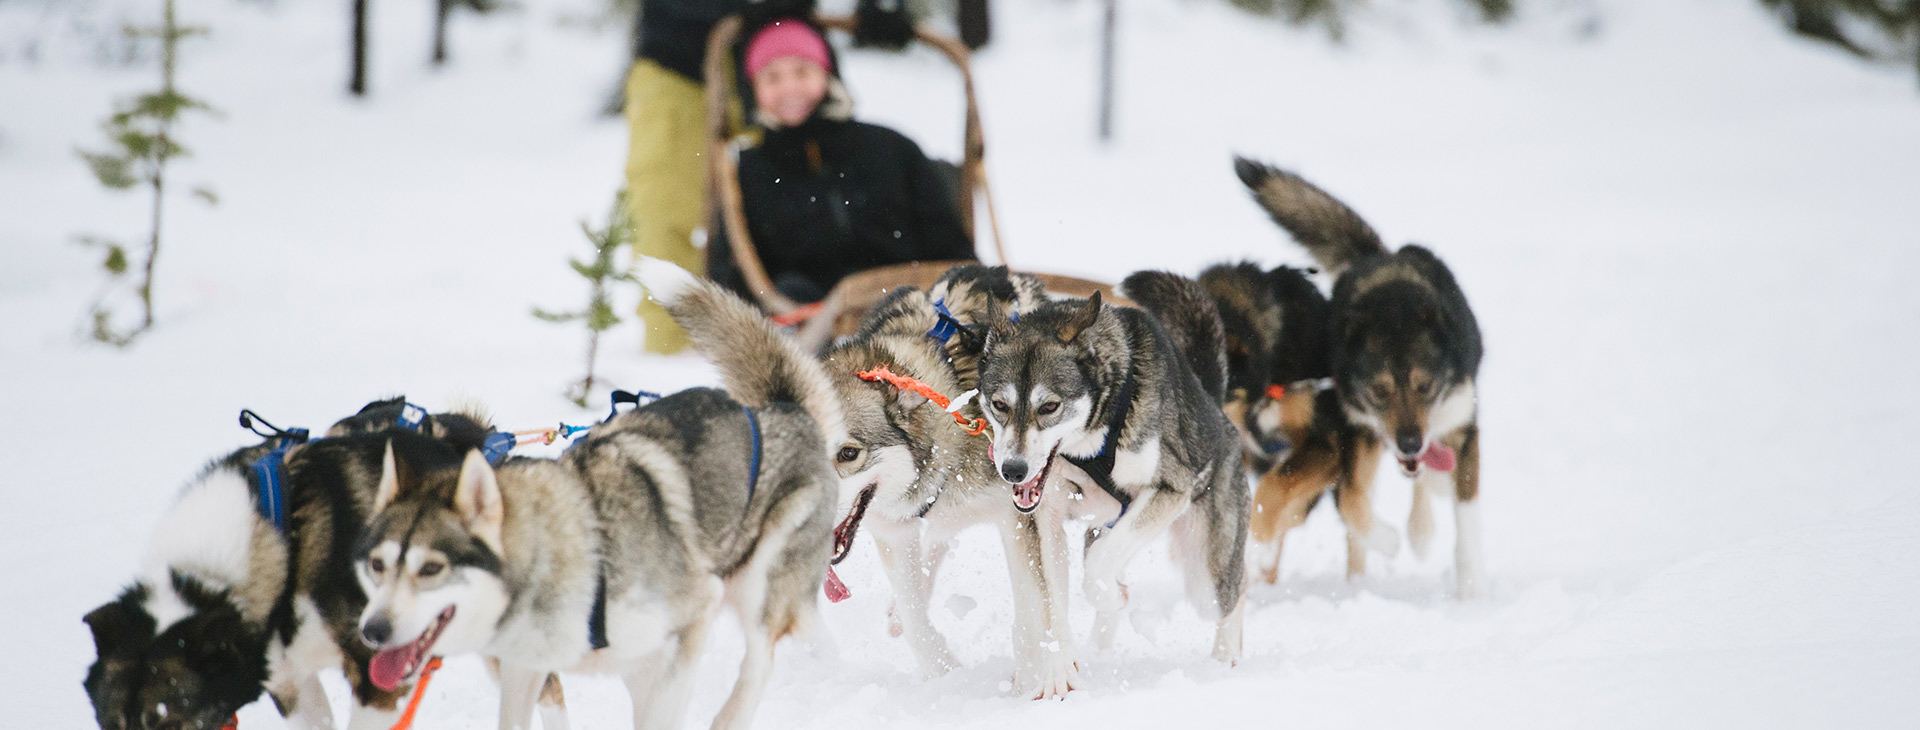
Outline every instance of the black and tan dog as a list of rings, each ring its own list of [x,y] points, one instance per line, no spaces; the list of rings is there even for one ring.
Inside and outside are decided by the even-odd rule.
[[[353,692],[353,727],[390,726],[409,687],[379,688],[369,681],[368,662],[374,652],[358,639],[357,620],[366,600],[352,570],[348,552],[363,526],[387,449],[410,466],[458,465],[463,448],[479,448],[488,428],[481,419],[458,414],[429,414],[396,399],[374,402],[330,428],[324,438],[297,445],[274,440],[237,450],[213,462],[187,486],[159,522],[142,570],[119,596],[85,615],[98,651],[84,684],[101,728],[219,728],[265,690],[294,727],[333,727],[331,709],[317,674],[343,668]],[[550,682],[545,700],[557,711],[559,685]]]
[[[1331,375],[1325,335],[1330,303],[1308,277],[1312,270],[1281,266],[1266,270],[1251,262],[1217,264],[1204,270],[1197,280],[1218,309],[1224,328],[1228,372],[1225,410],[1239,431],[1245,448],[1249,473],[1260,476],[1287,459],[1293,448],[1305,438],[1301,423],[1282,423],[1284,414],[1311,415],[1311,396],[1287,409],[1287,394],[1309,395]]]
[[[1236,172],[1276,223],[1289,232],[1336,279],[1326,331],[1333,393],[1316,397],[1312,433],[1332,437],[1332,448],[1298,449],[1274,480],[1263,479],[1258,502],[1277,542],[1331,482],[1349,532],[1349,573],[1364,571],[1364,546],[1391,552],[1398,538],[1372,519],[1369,494],[1383,447],[1388,450],[1416,488],[1407,532],[1415,551],[1424,554],[1432,534],[1431,496],[1453,497],[1457,522],[1456,587],[1460,597],[1477,596],[1484,588],[1479,509],[1479,451],[1476,383],[1483,345],[1476,319],[1451,271],[1427,249],[1413,244],[1390,252],[1372,228],[1349,207],[1295,174],[1245,159],[1236,159]]]

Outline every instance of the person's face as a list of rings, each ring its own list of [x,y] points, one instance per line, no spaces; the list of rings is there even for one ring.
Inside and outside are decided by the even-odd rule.
[[[768,112],[783,126],[795,126],[805,121],[825,97],[829,76],[822,67],[811,61],[795,56],[773,59],[751,79],[758,107]]]

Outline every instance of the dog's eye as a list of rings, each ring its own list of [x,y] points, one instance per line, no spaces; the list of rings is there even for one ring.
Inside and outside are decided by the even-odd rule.
[[[383,573],[385,569],[385,564],[383,560],[377,557],[368,559],[368,568],[370,572],[377,575]]]
[[[429,562],[421,566],[418,573],[420,577],[432,577],[441,573],[445,567],[444,563],[434,562]]]
[[[838,462],[843,463],[848,463],[857,459],[861,453],[861,448],[854,446],[843,446],[837,453],[836,457]]]
[[[1432,395],[1434,388],[1434,382],[1429,380],[1414,384],[1414,389],[1417,394],[1423,397]]]
[[[1005,413],[1009,410],[1009,406],[1002,400],[998,399],[993,399],[991,403],[992,408],[997,412]]]
[[[1037,409],[1037,413],[1041,415],[1050,415],[1058,411],[1061,405],[1060,402],[1055,401],[1042,404]]]
[[[1377,402],[1385,402],[1391,395],[1391,387],[1381,384],[1376,384],[1370,387],[1369,392],[1370,396]]]

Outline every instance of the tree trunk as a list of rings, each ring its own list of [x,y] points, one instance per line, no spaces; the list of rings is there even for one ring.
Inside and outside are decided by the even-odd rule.
[[[958,0],[957,15],[957,23],[960,40],[971,50],[977,50],[990,42],[991,36],[990,0]]]
[[[350,93],[355,96],[366,96],[367,90],[368,20],[367,16],[369,0],[352,0],[353,18],[351,44],[351,65],[349,87]]]
[[[437,0],[435,25],[432,56],[432,63],[437,66],[444,65],[447,59],[447,29],[448,21],[453,5],[453,0]]]
[[[150,181],[153,193],[151,230],[139,290],[142,308],[142,324],[128,338],[152,328],[154,322],[153,311],[153,291],[154,275],[161,244],[161,231],[163,219],[164,173],[172,144],[170,136],[170,123],[162,119],[158,132],[158,148]],[[167,0],[164,8],[162,54],[162,92],[171,98],[175,93],[176,48],[180,36],[175,15],[175,1]]]
[[[1117,0],[1106,0],[1103,16],[1101,46],[1098,136],[1101,142],[1109,142],[1112,136],[1115,76],[1115,55],[1117,15]]]

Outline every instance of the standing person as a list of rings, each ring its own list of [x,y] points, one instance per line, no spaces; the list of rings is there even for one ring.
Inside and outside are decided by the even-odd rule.
[[[752,119],[767,130],[760,144],[739,153],[739,181],[748,232],[772,282],[783,295],[799,303],[820,301],[842,277],[865,269],[911,261],[975,259],[972,243],[964,232],[952,186],[913,141],[888,128],[852,120],[852,102],[837,74],[835,57],[821,30],[806,18],[774,16],[743,28],[745,43],[737,57],[751,89]],[[708,277],[751,298],[752,294],[734,262],[723,226],[716,225],[707,250]]]
[[[694,231],[701,226],[707,187],[706,112],[703,91],[703,69],[708,37],[715,23],[747,6],[746,0],[643,0],[635,29],[635,61],[627,78],[625,112],[630,132],[630,147],[626,166],[627,204],[633,220],[636,254],[663,259],[697,273],[702,262],[693,242]],[[688,339],[660,305],[643,299],[637,312],[646,331],[644,349],[651,353],[675,353],[685,348]]]

